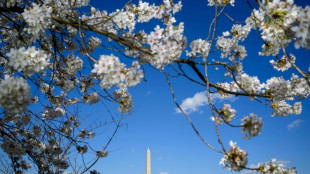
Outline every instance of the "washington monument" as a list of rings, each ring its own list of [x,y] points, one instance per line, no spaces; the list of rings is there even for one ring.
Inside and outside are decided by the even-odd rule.
[[[146,174],[151,174],[151,159],[150,150],[148,147],[146,155]]]

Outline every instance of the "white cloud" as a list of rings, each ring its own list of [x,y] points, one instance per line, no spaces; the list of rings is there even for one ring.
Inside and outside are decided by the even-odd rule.
[[[290,161],[285,161],[279,160],[281,161],[276,161],[279,163],[284,165],[285,166],[290,163],[292,162]]]
[[[161,172],[158,174],[168,174],[168,172]]]
[[[206,105],[208,102],[207,95],[206,97],[206,92],[200,92],[198,93],[197,93],[192,97],[187,98],[182,101],[181,105],[180,105],[182,109],[185,113],[190,114],[192,112],[193,112],[197,111],[199,107]],[[181,113],[181,112],[178,107],[177,110],[176,108],[177,113]]]
[[[146,98],[148,96],[153,92],[149,90],[148,92],[147,90],[147,93],[145,95]]]
[[[163,160],[165,159],[161,157],[155,159],[159,161]]]
[[[258,174],[260,173],[254,170],[246,170],[246,169],[242,171],[239,173],[244,174]]]
[[[244,174],[258,174],[258,172],[254,170],[245,170],[247,169],[243,170],[239,173]],[[257,165],[253,164],[252,164],[248,167],[251,168],[257,168]]]
[[[130,165],[130,168],[135,168],[135,165]]]
[[[244,174],[258,174],[260,173],[254,170],[247,170],[245,169],[239,173]]]
[[[132,148],[131,151],[134,152],[135,152],[135,148]]]
[[[304,120],[298,119],[296,120],[295,120],[289,124],[287,126],[288,130],[294,129],[298,128],[303,121]]]
[[[181,105],[180,105],[184,112],[188,114],[198,111],[200,107],[204,106],[208,104],[207,92],[198,92],[192,97],[187,98],[182,101]],[[228,98],[224,98],[218,93],[211,93],[210,96],[210,98],[213,103],[216,102],[221,102],[225,100],[227,100],[231,102],[235,101],[237,98],[233,96],[227,97]],[[178,109],[180,108],[176,108],[176,112],[179,113],[181,113],[182,112]]]

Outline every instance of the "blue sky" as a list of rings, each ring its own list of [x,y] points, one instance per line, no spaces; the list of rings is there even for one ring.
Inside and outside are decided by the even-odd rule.
[[[152,174],[207,174],[234,173],[223,169],[219,162],[223,156],[206,147],[196,135],[190,125],[182,114],[178,114],[172,99],[169,88],[163,75],[150,67],[145,66],[147,82],[143,82],[130,89],[134,102],[134,112],[122,122],[122,126],[108,148],[109,156],[98,162],[95,167],[98,171],[108,174],[145,174],[146,152],[148,146],[151,150]],[[220,126],[223,143],[228,149],[230,140],[236,141],[240,148],[248,151],[248,166],[276,158],[289,166],[296,166],[299,173],[310,173],[309,159],[310,153],[310,117],[310,100],[304,101],[302,114],[298,116],[291,115],[287,117],[270,117],[272,109],[246,98],[239,97],[226,100],[216,99],[216,106],[221,106],[225,103],[229,103],[238,111],[234,123],[238,124],[244,116],[254,113],[263,118],[264,124],[261,135],[250,140],[242,139],[241,129],[224,126]],[[177,21],[185,23],[185,33],[189,44],[193,39],[206,38],[210,22],[213,18],[213,7],[207,7],[207,0],[184,0],[182,10],[175,16]],[[250,75],[256,75],[263,81],[271,77],[271,75],[289,77],[292,71],[282,74],[273,69],[269,62],[270,58],[257,56],[262,44],[253,30],[249,38],[241,44],[246,46],[248,54],[244,61],[244,71]],[[203,105],[190,113],[190,117],[206,140],[215,147],[219,147],[213,124],[210,120],[210,113],[209,106]],[[203,92],[207,89],[182,78],[170,79],[175,90],[176,98],[180,104],[187,98],[192,98],[195,94]],[[227,6],[227,11],[230,15],[238,20],[243,20],[250,14],[250,10],[243,1],[238,1],[234,8]],[[92,0],[91,4],[101,10],[113,11],[117,8],[121,8],[126,2],[122,0],[108,1]],[[310,66],[309,51],[300,50],[296,51],[290,48],[297,58],[296,62],[303,70]],[[82,111],[95,117],[106,112],[101,105],[97,105]],[[224,16],[219,18],[224,22],[219,23],[217,35],[231,29],[231,24]],[[110,128],[92,141],[98,146],[103,145],[108,133],[114,129]],[[212,82],[218,79],[224,79],[224,75],[211,68],[210,73]],[[152,30],[157,22],[145,25],[147,31]],[[113,114],[117,114],[113,105],[107,104]],[[97,54],[102,54],[107,51],[103,50]],[[304,0],[302,5],[308,4]],[[194,75],[190,70],[189,74]],[[159,2],[154,0],[149,2]]]

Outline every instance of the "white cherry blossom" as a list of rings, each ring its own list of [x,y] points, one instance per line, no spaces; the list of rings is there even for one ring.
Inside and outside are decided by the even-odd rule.
[[[26,80],[22,78],[18,78],[7,75],[6,74],[5,78],[0,81],[0,99],[1,97],[0,104],[0,108],[4,108],[6,112],[14,114],[22,112],[30,103],[30,87],[26,81]]]
[[[239,148],[236,144],[236,142],[234,142],[230,141],[230,149],[224,156],[221,160],[219,164],[221,164],[225,167],[223,168],[227,168],[230,170],[239,171],[243,169],[246,165],[248,161],[247,158],[247,153],[246,151]]]
[[[251,113],[249,117],[248,116],[244,117],[241,121],[242,121],[242,128],[241,132],[245,133],[247,134],[243,137],[246,139],[249,139],[258,135],[262,132],[261,131],[263,125],[262,118],[258,118],[256,114]]]
[[[23,13],[22,14],[29,26],[27,29],[27,31],[35,36],[42,34],[45,28],[46,29],[51,26],[52,22],[51,17],[52,9],[51,7],[47,7],[45,4],[41,5],[35,4],[37,3],[32,3],[32,7],[28,9],[25,9]]]

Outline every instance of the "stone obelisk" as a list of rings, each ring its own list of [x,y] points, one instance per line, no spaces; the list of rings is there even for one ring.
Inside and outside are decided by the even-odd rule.
[[[151,156],[149,148],[147,149],[146,158],[146,174],[151,174]]]

